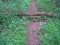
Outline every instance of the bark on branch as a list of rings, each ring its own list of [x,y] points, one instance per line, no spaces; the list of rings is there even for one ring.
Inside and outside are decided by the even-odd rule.
[[[17,15],[18,15],[22,16],[20,15],[27,16],[43,16],[52,17],[56,17],[56,15],[54,14],[45,13],[39,12],[31,13],[31,14],[27,12],[25,13],[17,13]]]

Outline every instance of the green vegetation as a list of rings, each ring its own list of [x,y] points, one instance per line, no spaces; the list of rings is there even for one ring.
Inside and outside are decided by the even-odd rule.
[[[23,17],[25,16],[20,17],[16,15],[10,13],[15,12],[25,12],[28,8],[28,7],[30,4],[31,0],[22,0],[24,1],[20,0],[7,0],[9,1],[5,0],[0,0],[0,45],[25,45],[27,40],[25,39],[27,39],[26,34],[27,34],[27,30],[26,27],[29,20],[27,19],[29,18]],[[53,0],[38,0],[36,1],[37,5],[38,11],[52,13],[58,14],[57,15],[56,14],[57,18],[48,18],[48,21],[47,22],[43,22],[43,25],[39,32],[40,36],[39,34],[39,38],[43,45],[60,45],[60,33],[59,35],[60,31],[60,5],[59,7],[60,3],[58,0],[56,3],[56,0],[55,1]],[[7,15],[3,13],[9,13]]]
[[[21,18],[16,15],[6,15],[8,16],[4,15],[3,14],[4,18],[3,20],[2,18],[2,24],[0,24],[0,45],[21,45],[19,44],[24,45],[26,41],[25,42],[26,38],[26,34],[27,30],[26,29],[27,21],[25,17],[22,17],[22,19],[19,19]],[[1,16],[1,15],[0,14],[0,16]],[[3,42],[2,43],[2,41],[3,41]]]
[[[41,29],[39,34],[41,35],[40,38],[42,39],[40,39],[43,43],[43,45],[60,45],[60,33],[59,35],[60,31],[60,22],[58,18],[55,19],[55,18],[51,19],[48,19],[48,22],[44,24],[42,29]],[[44,36],[43,37],[43,35],[44,35]]]

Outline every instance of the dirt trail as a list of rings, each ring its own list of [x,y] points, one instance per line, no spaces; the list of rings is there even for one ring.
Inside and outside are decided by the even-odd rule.
[[[40,22],[36,22],[30,21],[27,28],[28,30],[28,34],[27,32],[28,38],[28,45],[39,45],[39,42],[37,34],[38,34],[38,29],[40,28],[41,24]]]
[[[29,21],[29,23],[27,27],[28,33],[27,34],[27,38],[28,44],[26,45],[39,45],[39,41],[37,35],[38,31],[37,31],[39,27],[40,29],[41,23],[39,22]],[[37,12],[36,4],[35,0],[32,0],[32,1],[29,7],[27,12],[31,14]]]
[[[32,1],[27,11],[30,15],[31,14],[37,11],[36,4],[36,2],[34,1]]]

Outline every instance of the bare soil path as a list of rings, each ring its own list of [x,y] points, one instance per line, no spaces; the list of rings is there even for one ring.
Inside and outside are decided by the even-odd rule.
[[[31,21],[29,21],[29,23],[27,27],[28,33],[27,34],[27,38],[28,44],[26,45],[39,45],[39,41],[37,36],[38,32],[37,30],[38,30],[39,27],[40,29],[41,23],[36,21],[37,22]],[[37,12],[36,4],[35,0],[32,0],[32,1],[29,7],[27,12],[30,14]],[[34,18],[34,17],[33,16],[33,18]]]

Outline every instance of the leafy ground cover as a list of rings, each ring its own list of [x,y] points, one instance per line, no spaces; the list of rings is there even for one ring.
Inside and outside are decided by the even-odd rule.
[[[20,17],[13,15],[7,15],[9,16],[2,15],[6,18],[2,19],[2,24],[0,24],[0,45],[24,45],[26,41],[25,42],[26,38],[26,34],[27,30],[26,31],[27,19],[26,21],[25,17],[21,17],[23,18],[21,20]]]
[[[60,21],[59,22],[60,19],[56,19],[54,18],[52,19],[48,19],[48,22],[44,24],[42,29],[40,31],[40,38],[42,39],[40,39],[43,43],[41,44],[46,45],[60,45],[60,33],[59,35],[60,31],[60,23],[59,25]]]

